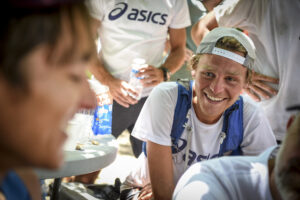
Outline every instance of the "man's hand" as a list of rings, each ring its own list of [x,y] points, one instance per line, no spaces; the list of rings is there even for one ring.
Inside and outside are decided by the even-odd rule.
[[[250,97],[256,101],[261,101],[261,98],[268,99],[277,94],[278,92],[277,90],[273,88],[266,84],[267,83],[272,83],[277,84],[279,83],[279,79],[267,76],[257,73],[252,70],[251,75],[249,82],[247,86],[244,90]]]
[[[115,78],[114,78],[110,81],[109,81],[107,85],[108,85],[110,92],[114,100],[121,105],[128,108],[130,104],[136,104],[138,101],[128,94],[130,93],[135,96],[137,96],[138,95],[136,91],[125,81],[120,80]]]
[[[154,199],[151,185],[150,183],[148,184],[142,188],[138,198],[138,200],[149,200]]]
[[[154,86],[162,82],[163,82],[164,78],[163,75],[163,71],[161,69],[154,67],[150,65],[148,67],[142,68],[139,71],[136,76],[138,77],[142,77],[142,79],[140,79],[144,87],[147,87]]]

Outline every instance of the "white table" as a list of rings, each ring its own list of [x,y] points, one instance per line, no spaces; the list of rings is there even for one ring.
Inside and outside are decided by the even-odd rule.
[[[58,190],[61,182],[61,178],[65,177],[72,176],[80,175],[90,173],[96,171],[105,167],[112,163],[115,159],[117,154],[118,145],[115,139],[112,135],[102,135],[94,139],[100,143],[98,145],[94,145],[89,142],[84,144],[83,148],[84,150],[65,151],[64,163],[62,167],[56,170],[36,169],[35,171],[40,179],[56,178],[55,179],[53,190],[53,194],[51,199],[58,199]]]

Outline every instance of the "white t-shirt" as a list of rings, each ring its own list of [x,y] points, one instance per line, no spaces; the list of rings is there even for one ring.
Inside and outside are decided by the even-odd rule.
[[[163,63],[163,53],[168,34],[168,28],[177,29],[185,28],[190,25],[189,10],[188,11],[187,1],[177,0],[127,0],[115,0],[114,4],[109,0],[103,1],[90,0],[88,6],[92,16],[101,21],[101,26],[99,29],[99,34],[101,41],[101,50],[100,55],[103,59],[105,68],[114,76],[122,80],[129,81],[131,68],[131,64],[134,58],[144,58],[147,64],[158,67]],[[144,88],[142,96],[148,96],[152,88]]]
[[[178,94],[178,90],[176,82],[165,82],[154,88],[143,107],[133,130],[132,135],[144,141],[148,140],[161,145],[172,146],[170,133],[172,128],[173,118]],[[244,155],[257,155],[269,147],[276,145],[275,138],[268,121],[259,107],[248,98],[244,98],[243,123],[244,132],[243,141],[240,145]],[[220,138],[223,122],[223,117],[220,118],[219,121],[212,125],[205,124],[199,121],[192,106],[190,110],[190,119],[187,123],[192,125],[191,146],[190,144],[188,166],[197,162],[210,159],[214,157],[219,153],[220,143]],[[180,151],[176,154],[173,154],[173,159],[174,179],[176,183],[184,171],[185,163],[182,156],[186,153],[187,146],[187,130],[184,130],[179,141],[179,147]],[[140,164],[131,174],[127,179],[130,184],[141,186],[149,182],[148,169],[146,158],[143,153],[139,156]]]
[[[250,38],[252,39],[256,47],[257,53],[257,57],[254,68],[256,71],[269,76],[280,78],[279,89],[279,93],[274,97],[261,103],[277,139],[282,140],[285,134],[286,126],[290,114],[285,111],[286,107],[300,103],[300,52],[300,25],[299,21],[300,15],[300,1],[290,0],[239,0],[225,0],[223,4],[214,8],[216,18],[219,26],[236,27],[248,30]]]
[[[264,152],[259,156],[225,157],[195,164],[186,171],[181,178],[178,183],[173,194],[173,199],[176,200],[211,200],[215,199],[230,200],[236,200],[240,199],[245,200],[271,200],[272,198],[269,185],[269,179],[268,160],[275,147],[271,147]]]

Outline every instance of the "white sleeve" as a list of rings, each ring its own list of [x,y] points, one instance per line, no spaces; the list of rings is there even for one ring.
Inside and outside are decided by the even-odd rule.
[[[242,150],[244,155],[258,155],[266,149],[277,144],[275,137],[268,120],[265,115],[261,107],[257,105],[248,97],[244,97],[244,136],[243,141],[241,145]]]
[[[172,18],[171,22],[169,26],[170,28],[177,29],[184,28],[191,25],[191,23],[189,11],[188,7],[187,2],[186,0],[176,0],[175,4],[172,10]]]
[[[262,21],[263,16],[268,5],[267,4],[269,0],[224,0],[223,3],[218,6],[217,5],[214,9],[215,16],[219,26],[233,27],[237,27],[248,30],[252,30],[255,29],[255,25],[259,25]]]
[[[182,176],[176,186],[173,195],[173,200],[213,200],[217,199],[228,200],[232,199],[230,194],[234,189],[231,184],[228,180],[228,176],[222,175],[219,170],[217,166],[212,167],[210,164],[206,165],[207,162],[211,164],[211,160],[204,163],[196,163],[189,168]]]
[[[113,6],[114,4],[114,0],[86,0],[85,3],[88,9],[91,16],[96,19],[100,21],[103,21],[104,18],[106,13],[104,12],[110,9],[109,8]]]
[[[171,140],[170,135],[172,126],[175,107],[176,104],[178,91],[177,90],[177,86],[175,82],[171,83],[163,83],[155,87],[150,94],[143,107],[137,120],[134,128],[132,134],[135,138],[136,137],[141,140],[145,141],[149,140],[155,143],[162,145],[171,146]]]

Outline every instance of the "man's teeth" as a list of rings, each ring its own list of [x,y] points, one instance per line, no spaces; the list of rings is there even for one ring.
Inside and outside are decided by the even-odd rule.
[[[222,101],[224,99],[222,98],[218,98],[211,96],[207,94],[208,99],[212,100],[213,101]]]

